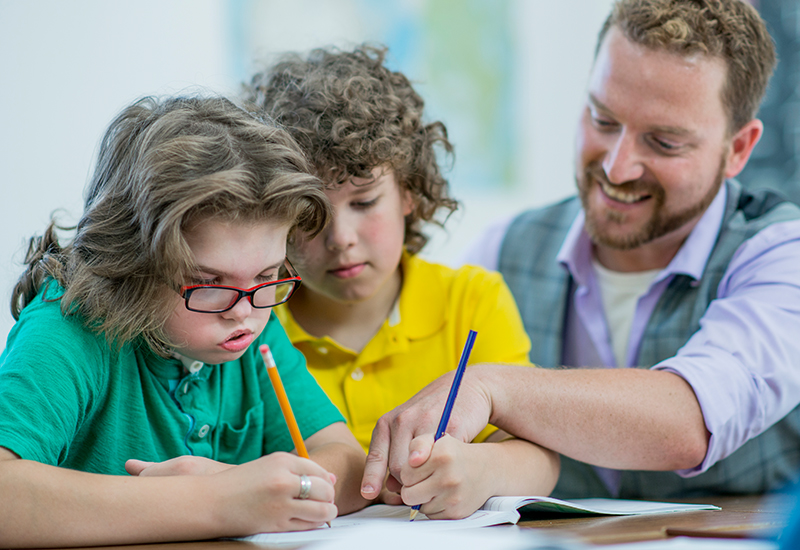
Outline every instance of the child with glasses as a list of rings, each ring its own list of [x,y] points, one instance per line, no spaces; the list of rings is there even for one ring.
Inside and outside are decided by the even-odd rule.
[[[289,255],[304,280],[292,301],[276,310],[292,342],[305,354],[309,369],[340,410],[363,448],[368,449],[372,432],[380,416],[398,406],[439,376],[456,368],[470,328],[478,332],[469,363],[496,362],[527,364],[530,345],[512,296],[499,274],[470,266],[455,270],[422,260],[417,254],[426,243],[423,225],[457,208],[437,163],[435,146],[452,151],[443,123],[423,121],[423,102],[404,75],[384,67],[386,49],[362,46],[350,51],[315,49],[307,57],[291,54],[268,70],[254,76],[245,93],[247,101],[282,124],[298,141],[326,186],[325,192],[335,208],[332,222],[317,236],[300,230],[290,244]],[[558,475],[558,456],[526,441],[505,440],[490,427],[477,440],[485,443],[469,445],[446,436],[433,444],[433,433],[413,440],[409,461],[388,480],[384,501],[399,504],[400,481],[402,501],[409,505],[423,504],[421,511],[433,519],[468,516],[493,495],[550,494]],[[361,493],[370,500],[378,497],[382,487],[364,486]]]
[[[223,99],[176,98],[162,101],[146,98],[125,109],[112,123],[103,140],[82,216],[70,241],[60,240],[55,222],[30,243],[25,271],[13,291],[12,311],[16,320],[0,362],[0,547],[98,545],[238,536],[267,531],[311,529],[366,504],[358,492],[365,456],[336,409],[307,371],[302,354],[293,348],[270,308],[289,299],[300,280],[285,258],[287,241],[296,231],[309,236],[319,233],[331,217],[330,205],[295,142],[285,131],[250,115]],[[312,460],[298,458],[258,350],[263,343],[270,346]]]

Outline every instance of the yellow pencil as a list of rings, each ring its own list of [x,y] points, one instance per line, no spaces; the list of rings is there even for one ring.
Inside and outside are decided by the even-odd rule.
[[[308,459],[310,458],[306,448],[298,425],[280,377],[274,358],[268,345],[264,344],[258,347],[266,366],[268,375],[274,389],[293,442],[299,456]],[[331,527],[330,522],[326,522],[327,526]]]
[[[275,391],[279,404],[287,425],[293,442],[299,456],[305,458],[309,458],[304,442],[282,382],[275,362],[270,349],[266,344],[260,346],[259,350],[266,365],[268,375]]]

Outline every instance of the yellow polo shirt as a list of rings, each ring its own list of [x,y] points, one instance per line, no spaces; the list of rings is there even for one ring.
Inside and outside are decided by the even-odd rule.
[[[372,431],[380,416],[405,402],[434,379],[457,367],[469,329],[477,330],[477,335],[468,364],[489,362],[523,364],[529,365],[530,343],[513,298],[501,275],[475,266],[464,266],[457,270],[405,254],[402,259],[403,285],[397,305],[376,335],[369,341],[360,354],[337,343],[329,337],[315,338],[300,327],[285,304],[274,309],[293,345],[304,354],[310,371],[346,419],[349,427],[364,449],[368,450]],[[495,429],[487,427],[475,440],[482,440]]]

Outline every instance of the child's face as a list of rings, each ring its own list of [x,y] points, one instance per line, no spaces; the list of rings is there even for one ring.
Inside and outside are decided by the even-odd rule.
[[[315,293],[338,302],[351,303],[370,299],[383,292],[397,292],[394,282],[402,254],[405,232],[405,216],[412,212],[413,202],[409,193],[401,189],[392,170],[379,167],[373,170],[374,180],[355,178],[325,191],[334,208],[334,219],[323,232],[311,240],[305,240],[302,235],[298,236],[290,251],[291,260],[304,280],[300,291]]]
[[[276,280],[285,258],[289,225],[266,222],[248,223],[226,222],[215,219],[207,219],[191,227],[184,235],[199,268],[191,284],[210,284],[231,286],[247,289],[262,283]],[[271,309],[254,309],[247,298],[241,298],[232,309],[219,313],[203,313],[190,311],[186,308],[184,299],[176,293],[174,310],[165,327],[169,339],[179,344],[174,350],[185,356],[211,365],[238,359],[264,328],[269,318]]]

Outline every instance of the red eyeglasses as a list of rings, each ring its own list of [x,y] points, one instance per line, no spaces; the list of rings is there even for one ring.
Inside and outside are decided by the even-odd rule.
[[[260,309],[273,307],[286,302],[300,285],[301,279],[287,258],[280,270],[278,280],[265,283],[246,289],[236,287],[217,285],[194,285],[181,287],[180,292],[185,301],[186,308],[191,311],[205,313],[220,313],[232,309],[241,299],[246,297],[254,308]]]

